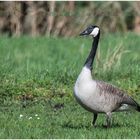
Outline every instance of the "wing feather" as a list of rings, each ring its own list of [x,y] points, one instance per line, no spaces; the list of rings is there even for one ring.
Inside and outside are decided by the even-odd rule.
[[[101,81],[95,81],[97,82],[97,86],[100,90],[102,95],[102,93],[106,94],[109,94],[117,98],[118,100],[119,98],[120,103],[123,104],[128,104],[133,106],[137,108],[139,108],[140,107],[138,103],[124,91],[115,86],[105,82]]]
[[[125,94],[126,93],[122,90],[111,84],[101,81],[96,81],[98,87],[101,91],[109,94],[113,94],[115,96],[123,97]]]

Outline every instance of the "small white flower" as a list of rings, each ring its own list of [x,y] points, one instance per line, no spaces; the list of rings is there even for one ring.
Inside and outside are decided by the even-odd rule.
[[[22,118],[23,116],[21,113],[19,117]]]
[[[38,120],[41,118],[37,117]]]
[[[28,118],[29,120],[33,118],[31,117]]]
[[[35,114],[36,118],[38,115],[39,114]]]

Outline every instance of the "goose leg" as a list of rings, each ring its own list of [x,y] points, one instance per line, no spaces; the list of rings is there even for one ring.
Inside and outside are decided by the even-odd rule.
[[[109,113],[106,113],[106,123],[107,124],[103,125],[103,127],[108,128],[111,126],[111,112],[107,112]]]
[[[107,112],[109,113],[106,113],[106,123],[107,123],[106,127],[109,128],[111,125],[111,114],[112,116],[111,112]]]
[[[95,126],[96,126],[95,123],[97,119],[98,114],[96,113],[92,114],[94,115],[93,118],[92,125]]]

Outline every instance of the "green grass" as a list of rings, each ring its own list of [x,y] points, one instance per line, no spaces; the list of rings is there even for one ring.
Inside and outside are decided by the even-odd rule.
[[[113,113],[113,121],[112,128],[108,129],[103,128],[102,125],[104,123],[105,115],[99,115],[96,128],[94,128],[90,125],[92,117],[92,114],[84,110],[75,100],[73,96],[73,89],[74,83],[78,75],[89,52],[91,44],[91,38],[53,38],[41,37],[33,38],[29,37],[13,38],[8,38],[1,35],[0,42],[0,121],[0,138],[82,138],[140,138],[140,129],[139,120],[140,115],[138,112],[118,113]],[[133,97],[140,103],[140,54],[139,56],[140,48],[140,41],[139,36],[131,33],[121,35],[119,34],[111,34],[101,37],[101,39],[98,51],[98,55],[100,63],[96,60],[93,70],[93,76],[97,79],[106,81],[120,87]],[[122,56],[120,60],[114,60],[109,69],[105,69],[104,63],[108,64],[109,59],[105,59],[108,55],[108,48],[110,51],[114,50],[112,56],[115,52],[114,48],[118,48],[121,44],[122,49],[116,57]],[[29,98],[29,99],[23,101],[22,97],[23,95]],[[128,52],[123,54],[122,52],[127,50]],[[38,114],[39,119],[34,115]],[[22,113],[23,117],[19,118]],[[112,58],[111,54],[108,58]],[[28,118],[32,116],[32,120]]]

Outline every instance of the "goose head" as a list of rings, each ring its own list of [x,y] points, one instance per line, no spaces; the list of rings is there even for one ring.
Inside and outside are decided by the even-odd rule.
[[[80,33],[80,36],[89,35],[95,38],[100,32],[100,30],[98,26],[94,25],[90,25],[90,26],[86,28],[83,32]]]

